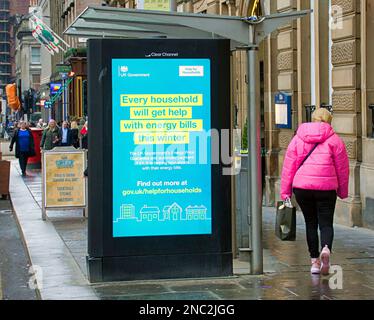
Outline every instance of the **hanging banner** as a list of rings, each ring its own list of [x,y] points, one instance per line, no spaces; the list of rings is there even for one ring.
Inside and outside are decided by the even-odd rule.
[[[33,37],[43,45],[45,46],[48,51],[52,54],[57,53],[61,50],[66,52],[66,49],[62,46],[71,47],[60,37],[51,29],[40,19],[36,15],[32,15],[30,19],[33,31],[32,30]]]
[[[53,49],[45,39],[41,37],[37,34],[36,30],[35,29],[32,33],[33,37],[42,45],[46,48],[51,55],[54,55],[55,53],[55,51]]]

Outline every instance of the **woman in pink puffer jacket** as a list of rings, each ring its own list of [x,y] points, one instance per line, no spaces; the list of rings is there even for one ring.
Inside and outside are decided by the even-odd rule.
[[[336,134],[331,126],[332,116],[326,109],[320,108],[313,115],[313,123],[306,123],[301,125],[289,146],[284,161],[281,182],[281,199],[286,200],[291,198],[293,190],[305,218],[308,248],[312,259],[311,273],[316,274],[321,273],[325,275],[329,273],[331,252],[334,234],[333,225],[333,220],[337,196],[343,199],[348,198],[349,166],[349,161],[344,143]],[[319,252],[318,226],[320,230],[322,253]]]

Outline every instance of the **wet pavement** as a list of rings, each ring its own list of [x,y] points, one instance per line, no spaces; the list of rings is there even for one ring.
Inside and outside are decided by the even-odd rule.
[[[374,300],[374,231],[360,228],[354,229],[336,225],[334,248],[332,262],[337,273],[332,274],[328,277],[313,276],[309,274],[310,264],[305,239],[305,230],[302,215],[298,213],[297,238],[296,242],[283,242],[277,239],[274,234],[275,210],[271,208],[264,208],[263,221],[264,256],[265,274],[261,276],[249,276],[249,263],[234,260],[235,276],[229,278],[122,282],[88,285],[98,299],[125,300],[242,300],[338,300],[357,299]],[[65,246],[78,267],[75,271],[79,270],[83,277],[87,275],[85,260],[87,248],[87,220],[82,217],[82,210],[77,211],[48,211],[48,218]],[[40,207],[41,197],[41,180],[39,171],[30,172],[30,176],[23,180],[37,205]]]
[[[30,262],[19,231],[15,217],[12,210],[12,206],[10,200],[4,199],[3,200],[0,195],[0,300],[33,300],[38,299],[38,295],[36,291],[29,288],[29,283],[31,275],[29,274]]]
[[[32,265],[39,271],[36,280],[42,300],[60,300],[75,299],[79,300],[98,299],[79,267],[66,244],[57,232],[50,219],[44,222],[42,218],[40,204],[40,193],[41,183],[37,188],[41,173],[37,172],[26,178],[21,178],[19,167],[17,162],[13,160],[11,168],[10,190],[13,207],[18,219],[29,254]],[[51,216],[57,216],[56,220],[76,214],[75,212],[64,211],[66,212],[50,212]]]

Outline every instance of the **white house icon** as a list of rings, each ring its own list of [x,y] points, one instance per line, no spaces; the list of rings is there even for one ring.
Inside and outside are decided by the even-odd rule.
[[[169,206],[165,206],[163,210],[164,220],[175,220],[173,221],[179,220],[181,214],[183,210],[177,203],[173,203],[173,204]]]

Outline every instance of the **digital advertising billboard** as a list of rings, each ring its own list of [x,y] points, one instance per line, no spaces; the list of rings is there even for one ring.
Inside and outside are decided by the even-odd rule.
[[[210,116],[211,109],[210,84],[210,59],[113,59],[112,63],[113,103],[113,138],[116,142],[113,147],[113,237],[211,234],[211,162],[209,130],[211,125]],[[205,143],[206,148],[197,148],[197,142]]]
[[[88,103],[91,127],[88,158],[88,251],[87,262],[90,282],[219,276],[232,275],[231,216],[231,177],[223,173],[226,165],[221,161],[219,141],[214,142],[212,136],[220,137],[222,129],[230,129],[230,83],[225,80],[229,78],[230,64],[230,43],[226,40],[129,39],[89,39],[88,44]]]
[[[60,90],[62,86],[62,84],[60,83],[51,83],[50,86],[50,94],[51,96],[57,94]]]

